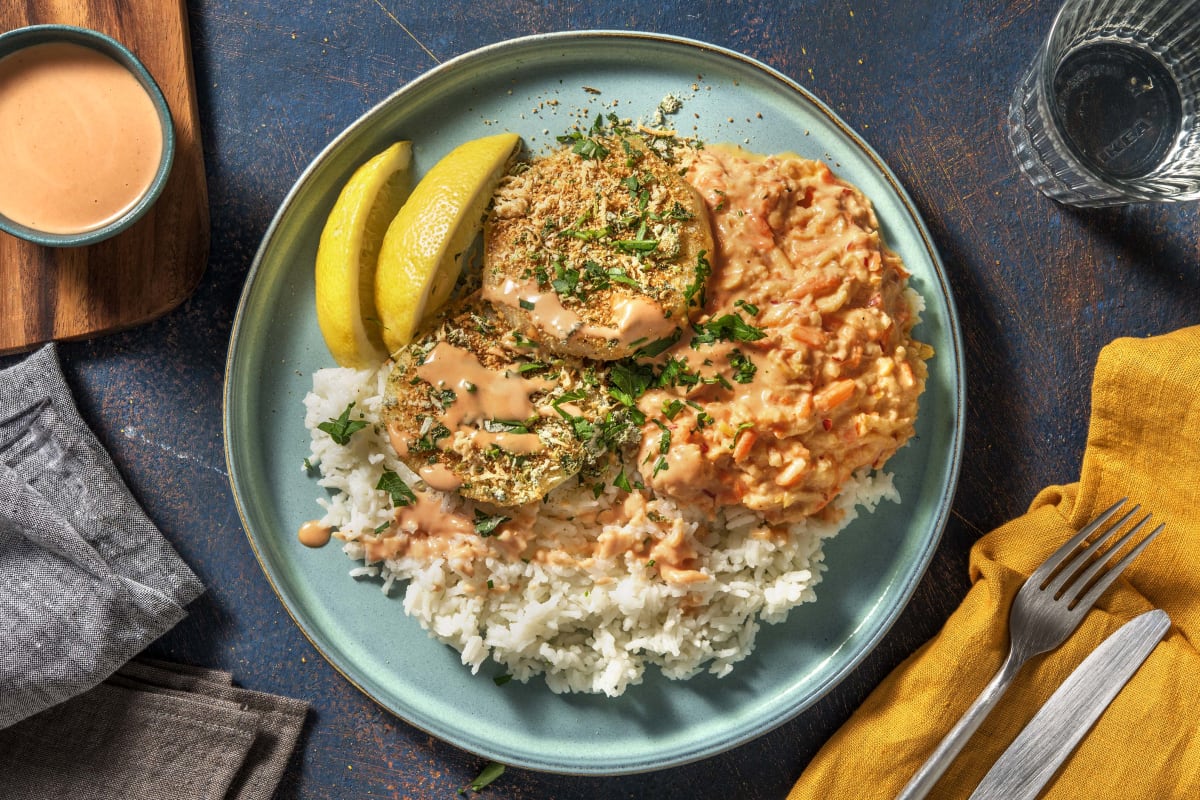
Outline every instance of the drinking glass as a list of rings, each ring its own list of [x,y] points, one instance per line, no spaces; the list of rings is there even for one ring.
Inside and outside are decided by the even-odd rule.
[[[1055,19],[1050,32],[1014,94],[1009,112],[1008,138],[1022,170],[1041,192],[1062,203],[1077,206],[1103,206],[1142,202],[1200,200],[1200,0],[1067,0]]]

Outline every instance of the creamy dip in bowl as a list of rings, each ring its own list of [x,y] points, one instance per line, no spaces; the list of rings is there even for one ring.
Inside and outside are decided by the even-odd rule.
[[[88,245],[116,235],[141,218],[159,196],[170,173],[174,149],[174,132],[168,105],[150,74],[131,52],[115,40],[94,30],[64,25],[38,25],[0,34],[0,176],[0,230],[37,244],[65,247]]]

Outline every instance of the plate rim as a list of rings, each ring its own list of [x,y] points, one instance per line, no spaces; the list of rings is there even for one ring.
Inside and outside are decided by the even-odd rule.
[[[961,326],[946,270],[926,223],[907,190],[875,149],[828,105],[795,80],[760,60],[723,46],[683,36],[634,30],[599,29],[574,31],[555,31],[501,40],[464,52],[439,64],[400,86],[361,114],[339,132],[310,160],[281,200],[265,231],[244,279],[231,329],[223,376],[222,407],[223,447],[231,492],[242,527],[255,558],[277,599],[308,642],[340,676],[384,711],[416,729],[470,753],[519,767],[553,774],[607,776],[646,773],[692,763],[747,744],[795,718],[821,700],[861,664],[895,625],[927,571],[942,537],[951,512],[960,475],[965,435],[963,418],[966,400],[966,379]],[[891,189],[917,233],[946,307],[945,325],[953,353],[937,353],[953,361],[953,385],[948,393],[953,415],[943,492],[931,517],[930,531],[903,584],[898,587],[894,608],[883,616],[855,653],[820,682],[805,700],[769,717],[753,731],[744,731],[713,746],[695,746],[662,760],[643,759],[636,764],[568,765],[547,758],[517,761],[496,750],[464,744],[406,717],[371,692],[333,659],[293,609],[252,533],[231,443],[232,376],[236,370],[239,335],[246,323],[245,314],[264,259],[273,246],[284,217],[324,162],[349,138],[394,102],[466,63],[485,58],[495,52],[541,44],[602,39],[631,39],[698,51],[738,62],[795,92],[853,142]]]

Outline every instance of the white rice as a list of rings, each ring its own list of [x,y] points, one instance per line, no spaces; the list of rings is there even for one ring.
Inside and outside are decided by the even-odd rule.
[[[458,649],[463,663],[477,672],[489,657],[521,682],[541,673],[553,692],[602,692],[613,697],[641,681],[648,664],[655,664],[667,678],[684,679],[705,670],[722,677],[751,652],[760,622],[779,623],[793,607],[812,601],[824,570],[822,543],[883,500],[900,501],[889,473],[855,475],[834,503],[845,513],[836,524],[813,519],[791,525],[787,538],[755,535],[761,521],[753,511],[730,512],[714,521],[695,509],[679,508],[670,499],[652,499],[648,508],[667,520],[679,520],[689,534],[696,533],[701,569],[710,580],[681,587],[670,585],[633,554],[563,566],[489,556],[483,569],[465,570],[441,557],[425,562],[408,557],[367,564],[359,538],[394,520],[390,496],[374,488],[387,468],[415,486],[420,481],[394,454],[378,421],[387,367],[376,371],[324,368],[313,375],[313,391],[305,397],[306,425],[311,433],[311,464],[320,468],[320,484],[333,494],[316,500],[325,510],[322,522],[338,530],[348,556],[359,563],[349,574],[379,579],[384,593],[404,586],[404,610],[435,638]],[[620,501],[620,493],[610,483],[600,497],[572,482],[551,493],[534,523],[535,545],[552,548],[564,538],[595,539],[607,526],[578,521]],[[320,423],[338,416],[353,402],[352,418],[370,422],[343,447],[317,428]],[[636,536],[663,536],[659,526],[643,521]],[[448,494],[443,503],[449,511],[464,502]]]

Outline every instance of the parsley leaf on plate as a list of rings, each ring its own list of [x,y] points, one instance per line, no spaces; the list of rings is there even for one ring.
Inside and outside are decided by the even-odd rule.
[[[338,418],[328,420],[317,425],[318,429],[328,434],[336,444],[343,446],[348,444],[352,435],[368,425],[364,420],[350,420],[349,416],[355,404],[351,401]]]

